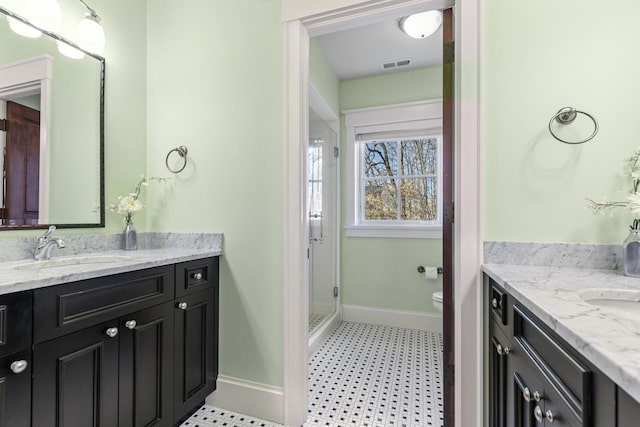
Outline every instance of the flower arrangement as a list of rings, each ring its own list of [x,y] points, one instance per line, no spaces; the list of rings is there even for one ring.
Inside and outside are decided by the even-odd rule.
[[[626,197],[626,201],[608,201],[605,199],[601,202],[595,202],[594,200],[587,198],[589,204],[588,208],[592,209],[594,213],[603,215],[608,214],[612,216],[614,208],[625,207],[629,209],[634,217],[633,222],[630,227],[633,230],[640,230],[640,195],[639,191],[640,187],[640,148],[630,157],[625,160],[623,171],[624,176],[631,179],[631,187]]]
[[[133,215],[143,209],[144,206],[139,199],[142,189],[147,186],[149,183],[154,181],[159,182],[165,182],[170,180],[169,178],[155,177],[156,176],[148,177],[143,174],[132,192],[124,196],[118,196],[117,203],[109,205],[109,210],[120,215],[123,215],[123,221],[126,223],[131,223]]]

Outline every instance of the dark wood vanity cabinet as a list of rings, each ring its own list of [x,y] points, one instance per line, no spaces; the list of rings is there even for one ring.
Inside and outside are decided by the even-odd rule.
[[[615,398],[621,391],[614,383],[586,360],[574,349],[560,338],[494,281],[485,276],[485,301],[486,343],[488,366],[488,402],[490,427],[625,427],[638,425],[639,414],[630,424],[620,413],[620,400]],[[497,294],[503,299],[501,305],[495,302]],[[631,407],[640,408],[640,404],[636,402]]]
[[[25,323],[18,326],[29,331],[24,335],[29,340],[24,351],[5,355],[0,342],[0,406],[0,426],[77,427],[99,426],[104,427],[171,427],[202,404],[208,394],[214,391],[217,377],[218,301],[218,258],[209,258],[175,265],[159,267],[39,289],[3,297],[8,300],[18,295],[29,300],[11,300],[26,310]],[[176,298],[175,283],[195,265],[192,287]],[[26,361],[26,368],[19,375],[11,372],[11,364],[16,360]],[[6,307],[0,295],[0,325],[12,316],[2,316]],[[32,306],[33,310],[33,346],[31,342]]]

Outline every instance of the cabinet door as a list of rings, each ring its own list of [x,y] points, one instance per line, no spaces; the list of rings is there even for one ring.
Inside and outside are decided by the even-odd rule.
[[[640,402],[636,401],[619,387],[618,390],[618,402],[617,409],[618,427],[637,427],[640,419]]]
[[[217,287],[215,289],[186,296],[178,299],[176,303],[175,326],[175,394],[174,416],[176,421],[180,420],[214,391],[218,368],[217,357],[218,323]]]
[[[3,357],[0,360],[0,427],[27,427],[31,425],[31,350]]]
[[[506,410],[507,398],[506,394],[507,378],[507,370],[505,348],[506,344],[501,342],[498,336],[492,336],[491,341],[489,360],[490,380],[489,384],[490,394],[490,423],[491,427],[506,427]]]
[[[539,379],[535,376],[521,358],[515,356],[510,359],[508,374],[508,379],[511,383],[508,389],[506,398],[507,404],[511,406],[508,409],[508,427],[535,427],[544,425],[544,421],[543,416],[545,408],[545,392]],[[541,421],[536,421],[536,416],[540,418]]]
[[[34,346],[33,357],[33,404],[32,412],[33,426],[44,427],[118,427],[118,351],[117,322],[113,321],[89,328]]]
[[[173,425],[173,384],[174,348],[173,344],[174,330],[173,326],[174,316],[173,301],[161,305],[137,312],[120,319],[119,324],[120,332],[120,400],[119,427],[142,427],[146,426],[169,427]]]

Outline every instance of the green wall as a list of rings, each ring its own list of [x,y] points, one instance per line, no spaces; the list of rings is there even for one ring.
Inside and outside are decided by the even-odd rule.
[[[133,2],[102,0],[96,0],[91,4],[101,17],[107,40],[106,50],[105,115],[105,180],[106,204],[114,202],[117,196],[130,192],[146,169],[146,22],[146,6],[144,2]],[[73,40],[77,24],[85,12],[84,7],[79,2],[72,0],[59,0],[64,15],[60,34]],[[95,228],[64,230],[64,234],[77,234],[119,232],[123,227],[122,218],[107,211],[106,216],[106,228]],[[0,238],[31,236],[40,235],[42,231],[2,231]],[[140,215],[135,218],[137,228],[144,231],[146,222],[145,215]]]
[[[328,61],[322,49],[316,39],[310,39],[309,54],[309,73],[311,82],[319,93],[331,108],[337,116],[340,110],[339,80]]]
[[[441,279],[427,282],[416,270],[419,265],[434,266],[442,266],[442,239],[365,238],[346,237],[343,229],[341,241],[341,303],[348,305],[359,305],[389,309],[425,312],[434,312],[431,296],[434,291],[442,287]],[[344,110],[440,98],[442,94],[442,68],[434,67],[367,78],[342,81],[340,85],[340,109]],[[341,132],[342,153],[346,152],[345,143],[345,130],[343,124]],[[346,206],[345,178],[343,179],[342,198],[342,206]],[[341,175],[345,176],[345,156],[343,156]],[[343,211],[342,223],[346,225],[346,217]]]
[[[556,242],[584,242],[620,244],[625,237],[632,217],[622,209],[615,218],[595,216],[586,208],[585,198],[625,198],[616,190],[626,190],[627,184],[621,176],[622,161],[640,147],[640,56],[636,53],[640,30],[636,20],[640,14],[640,1],[623,0],[614,7],[603,7],[602,2],[581,0],[520,2],[492,0],[486,3],[481,71],[484,231],[486,240]],[[547,130],[549,120],[560,108],[571,105],[594,114],[602,126],[597,137],[584,145],[571,146],[555,141]],[[582,125],[578,124],[572,128],[577,132]],[[591,130],[580,129],[586,134]]]
[[[182,144],[189,148],[189,165],[184,172],[176,176],[175,188],[171,191],[158,186],[150,188],[149,215],[151,228],[160,231],[224,232],[224,255],[221,259],[220,312],[220,374],[276,386],[283,385],[283,340],[284,130],[283,34],[280,19],[280,0],[237,0],[221,3],[208,0],[190,0],[177,3],[169,0],[149,0],[148,5],[148,119],[148,169],[150,174],[166,174],[165,157],[170,149]],[[233,17],[242,17],[242,26]]]

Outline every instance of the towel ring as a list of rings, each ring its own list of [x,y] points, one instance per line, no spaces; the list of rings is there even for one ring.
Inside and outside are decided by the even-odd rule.
[[[166,157],[165,162],[167,169],[171,172],[175,174],[182,172],[185,168],[187,163],[187,156],[188,150],[186,146],[179,146],[169,151]],[[169,165],[169,158],[173,152],[177,152],[179,156],[183,159],[183,163],[182,167],[176,170],[172,169]]]
[[[599,130],[599,125],[597,119],[587,112],[577,110],[571,107],[564,107],[557,112],[551,119],[549,123],[549,130],[552,136],[559,141],[566,144],[575,145],[582,144],[589,141],[595,137]],[[573,123],[578,114],[582,114],[591,119],[594,124],[594,132],[588,137],[581,141],[567,141],[557,136],[553,131],[552,124],[556,121],[561,124],[566,125]]]

